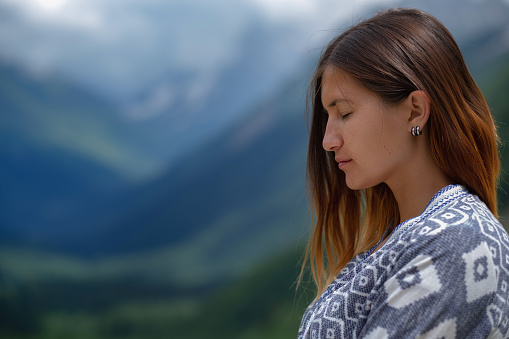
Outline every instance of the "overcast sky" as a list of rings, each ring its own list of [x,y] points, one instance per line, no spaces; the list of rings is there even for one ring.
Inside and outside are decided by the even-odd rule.
[[[319,40],[319,31],[334,28],[340,20],[356,20],[360,14],[374,3],[389,5],[396,2],[391,0],[243,0],[170,0],[0,0],[0,56],[4,61],[28,66],[34,73],[56,71],[73,80],[86,84],[109,96],[122,99],[132,95],[170,69],[189,70],[206,75],[210,75],[222,69],[238,55],[238,40],[253,22],[266,22],[267,28],[291,27],[297,36],[293,43],[294,50],[303,52],[314,47],[314,39]]]

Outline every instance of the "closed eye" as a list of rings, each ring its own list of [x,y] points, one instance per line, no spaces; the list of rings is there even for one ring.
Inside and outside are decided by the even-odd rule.
[[[344,119],[351,115],[351,113],[346,113],[342,115],[341,118]]]

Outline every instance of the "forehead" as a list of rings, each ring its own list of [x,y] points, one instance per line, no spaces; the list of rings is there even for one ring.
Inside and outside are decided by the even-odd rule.
[[[321,98],[323,106],[326,107],[333,103],[333,102],[344,101],[351,103],[359,100],[363,97],[374,95],[355,79],[347,73],[337,68],[328,65],[325,69],[322,75],[321,84]]]

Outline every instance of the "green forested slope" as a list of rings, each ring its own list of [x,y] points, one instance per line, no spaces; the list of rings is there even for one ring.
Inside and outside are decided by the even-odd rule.
[[[502,171],[501,169],[499,195],[499,207],[503,215],[508,206],[509,198],[509,148],[507,147],[509,142],[509,54],[505,54],[490,65],[486,67],[485,72],[480,76],[479,83],[494,117],[497,125],[501,143],[499,147]],[[504,224],[507,228],[507,223]]]

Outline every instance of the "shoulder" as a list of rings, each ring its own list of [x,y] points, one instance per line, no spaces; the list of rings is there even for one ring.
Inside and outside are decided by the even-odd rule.
[[[509,315],[508,303],[509,295],[509,238],[503,227],[484,204],[475,195],[465,194],[438,208],[392,240],[385,250],[381,252],[377,264],[381,266],[388,262],[379,282],[374,299],[371,314],[375,320],[366,327],[366,332],[371,330],[382,324],[393,337],[410,333],[412,337],[419,335],[427,337],[433,333],[445,333],[450,330],[454,337],[486,337],[488,333],[497,329],[505,333],[509,332],[504,321]],[[414,321],[408,322],[409,317]]]
[[[441,229],[447,227],[458,227],[469,228],[473,230],[482,232],[493,227],[503,229],[500,223],[494,216],[484,203],[476,195],[466,194],[466,195],[459,197],[427,217],[421,222],[419,226],[423,227],[437,227]]]
[[[425,262],[436,271],[441,281],[447,280],[456,283],[458,277],[463,276],[468,286],[474,286],[476,281],[493,284],[496,289],[497,280],[504,279],[509,279],[509,236],[498,220],[493,215],[483,202],[476,195],[467,194],[449,203],[425,218],[395,240],[394,246],[399,248],[397,259],[393,261],[393,274],[406,267],[413,266]],[[484,279],[486,274],[491,279]]]
[[[477,247],[483,243],[489,247],[497,247],[506,251],[509,249],[509,236],[503,227],[487,207],[477,196],[471,194],[467,194],[451,202],[428,216],[412,228],[409,233],[407,240],[410,246],[430,246],[434,250],[443,250],[450,252],[470,251]]]

